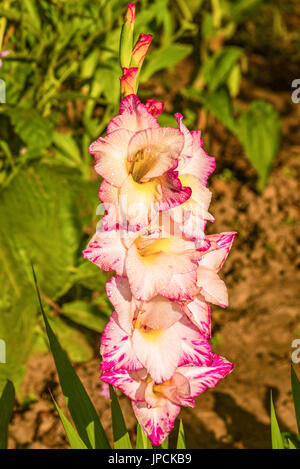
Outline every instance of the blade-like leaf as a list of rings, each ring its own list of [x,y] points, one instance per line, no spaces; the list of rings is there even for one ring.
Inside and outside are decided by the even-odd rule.
[[[161,449],[168,449],[169,445],[169,439],[168,437],[161,443],[160,447],[161,445]]]
[[[41,310],[44,320],[52,354],[54,358],[60,382],[66,402],[80,437],[88,448],[99,449],[109,449],[110,447],[105,433],[95,409],[85,389],[73,368],[66,353],[61,347],[48,321],[43,308],[37,283],[34,269],[32,268],[37,293]]]
[[[270,400],[271,404],[271,427],[272,445],[272,449],[284,449],[284,444],[277,420],[272,397],[272,391],[271,394]]]
[[[72,449],[87,449],[87,447],[81,439],[76,431],[72,425],[66,417],[52,396],[52,398],[60,418],[69,441]]]
[[[8,428],[12,413],[14,402],[14,398],[15,394],[14,391],[14,387],[11,381],[7,380],[7,382],[2,393],[0,401],[0,449],[7,449],[8,441]]]
[[[123,416],[121,408],[119,402],[118,398],[112,386],[109,386],[110,392],[110,397],[112,418],[112,422],[114,442],[114,449],[132,449],[132,447],[129,436]]]
[[[186,445],[185,438],[184,429],[183,425],[182,420],[180,420],[179,431],[178,430],[177,444],[176,448],[179,449],[186,449]]]
[[[293,396],[295,411],[297,424],[299,436],[300,434],[300,382],[295,372],[293,367],[291,367],[291,383]]]
[[[137,426],[137,434],[136,449],[152,449],[152,446],[150,441],[143,431],[143,430],[139,424]]]

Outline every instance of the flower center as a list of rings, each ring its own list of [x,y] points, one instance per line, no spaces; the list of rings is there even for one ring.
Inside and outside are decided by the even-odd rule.
[[[148,146],[144,148],[139,150],[134,156],[129,159],[129,172],[132,176],[135,182],[140,183],[147,182],[147,178],[144,178],[150,170],[157,161],[157,153],[154,148]]]

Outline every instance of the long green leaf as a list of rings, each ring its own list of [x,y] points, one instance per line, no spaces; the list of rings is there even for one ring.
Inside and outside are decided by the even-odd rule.
[[[161,443],[160,447],[161,445],[161,449],[168,449],[169,447],[169,439],[168,437]]]
[[[110,397],[112,418],[112,422],[114,442],[114,449],[133,449],[131,444],[129,435],[126,426],[121,408],[119,402],[118,398],[112,386],[109,386],[110,392]]]
[[[295,372],[293,367],[291,367],[291,383],[293,396],[295,411],[297,424],[299,436],[300,434],[300,382]]]
[[[107,438],[96,411],[85,389],[73,368],[66,353],[61,347],[48,321],[43,308],[37,283],[34,269],[32,268],[37,293],[41,310],[44,320],[51,350],[54,358],[64,396],[79,435],[89,449],[106,449],[110,448]]]
[[[272,448],[275,449],[284,449],[284,444],[277,420],[272,397],[272,391],[271,393],[270,401],[271,405],[271,428],[272,444]]]
[[[60,408],[55,400],[52,395],[52,398],[60,418],[72,449],[87,449],[87,447],[82,440],[72,425],[66,417]]]
[[[152,449],[152,446],[150,441],[143,431],[143,430],[139,424],[137,426],[137,434],[136,449]]]
[[[180,420],[179,431],[178,430],[177,444],[176,448],[179,449],[186,449],[186,445],[185,438],[184,429],[182,420]]]
[[[14,392],[14,387],[11,381],[7,380],[7,382],[2,393],[0,401],[0,449],[7,449],[8,441],[8,428],[12,413],[14,402],[15,393]]]

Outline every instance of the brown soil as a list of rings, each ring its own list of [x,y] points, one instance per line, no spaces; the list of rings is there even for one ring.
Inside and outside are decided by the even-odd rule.
[[[300,236],[298,207],[299,199],[299,166],[300,140],[299,136],[300,104],[293,104],[289,92],[273,93],[262,88],[252,88],[245,81],[242,92],[243,103],[254,98],[265,99],[273,103],[282,116],[282,144],[266,189],[262,195],[255,191],[255,174],[246,160],[236,139],[227,132],[220,123],[213,122],[214,132],[211,152],[217,159],[217,171],[211,178],[211,188],[213,192],[211,211],[217,221],[207,229],[211,232],[235,230],[238,235],[223,272],[230,293],[230,306],[225,310],[213,307],[213,324],[214,350],[236,364],[235,371],[213,390],[208,391],[198,398],[196,409],[183,409],[182,414],[189,448],[269,448],[270,442],[269,397],[272,388],[281,430],[296,431],[296,426],[290,386],[291,344],[294,338],[300,338],[299,293],[299,251],[296,246]],[[23,386],[23,392],[28,395],[35,393],[27,407],[16,407],[10,429],[9,448],[68,448],[68,443],[49,394],[49,388],[60,405],[65,407],[52,358],[48,355],[31,359]],[[76,369],[88,391],[111,438],[111,421],[108,401],[100,395],[99,360],[95,358],[88,363],[76,365]],[[122,395],[121,402],[133,440],[135,431],[135,421],[128,399]],[[235,177],[224,179],[221,172],[225,168],[230,168]],[[300,365],[295,365],[296,373],[300,374]]]

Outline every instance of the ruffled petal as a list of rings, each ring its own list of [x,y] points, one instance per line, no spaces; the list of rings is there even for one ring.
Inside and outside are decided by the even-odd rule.
[[[110,183],[120,188],[128,174],[127,167],[127,157],[128,145],[134,133],[125,129],[121,129],[111,133],[105,137],[98,139],[89,146],[89,151],[95,158],[96,163],[94,167],[96,172]]]
[[[193,141],[193,151],[192,158],[188,159],[185,166],[182,170],[185,174],[190,174],[195,176],[201,181],[202,185],[206,186],[209,175],[214,171],[215,167],[215,158],[210,156],[203,150],[201,136],[201,131],[192,131],[191,133]]]
[[[139,402],[133,401],[132,404],[133,410],[140,425],[149,438],[151,442],[154,446],[158,446],[165,440],[172,429],[176,418],[180,412],[180,406],[172,403],[166,399],[163,406],[155,407],[148,407],[146,402]]]
[[[101,365],[101,370],[107,370],[112,368],[117,369],[136,370],[142,368],[142,366],[137,357],[134,350],[130,336],[122,328],[119,322],[117,313],[114,311],[111,316],[109,321],[104,330],[102,336],[100,352],[103,358]]]
[[[178,336],[178,340],[180,340],[182,350],[180,360],[179,366],[188,363],[192,363],[200,366],[209,364],[211,361],[211,348],[210,344],[206,338],[201,334],[199,330],[187,317],[183,317],[182,319],[173,326],[177,331]]]
[[[154,128],[160,128],[156,118],[150,113],[145,105],[140,102],[139,98],[135,94],[131,94],[122,100],[120,106],[119,115],[112,119],[108,125],[107,130],[107,135],[115,131],[120,129],[124,129],[128,130],[132,132],[137,132],[145,129]]]
[[[200,289],[201,293],[204,297],[206,301],[220,306],[224,308],[228,306],[228,295],[226,286],[223,280],[222,281],[216,272],[200,265],[197,270],[197,285]]]
[[[199,329],[205,338],[209,339],[211,336],[211,321],[210,306],[200,294],[194,300],[186,304],[183,308],[189,318]]]
[[[83,257],[89,260],[100,267],[102,269],[106,271],[115,270],[117,275],[124,276],[125,274],[125,265],[126,249],[121,239],[120,232],[116,231],[97,231],[92,238],[83,252]]]
[[[101,380],[119,389],[131,399],[135,401],[144,401],[145,397],[145,393],[146,383],[144,380],[147,375],[147,371],[144,369],[134,371],[130,371],[123,369],[109,369],[102,371]]]
[[[211,388],[216,386],[219,381],[232,371],[234,365],[228,361],[224,358],[216,354],[212,354],[212,363],[208,366],[185,366],[178,368],[178,372],[183,375],[189,380],[191,391],[191,397],[195,397],[199,395],[204,392],[207,388]]]
[[[177,126],[179,130],[183,133],[184,137],[184,146],[181,153],[178,166],[178,170],[180,174],[181,174],[188,162],[192,157],[193,153],[193,141],[191,133],[183,123],[182,121],[183,117],[181,113],[176,113],[175,116],[177,122]]]
[[[131,170],[133,177],[136,181],[144,182],[147,180],[161,176],[167,171],[176,168],[178,164],[178,158],[181,152],[184,142],[183,134],[178,130],[171,127],[161,127],[163,128],[147,129],[143,130],[134,134],[129,142],[128,153],[128,160],[132,165]]]
[[[127,334],[132,334],[132,323],[134,316],[134,311],[132,294],[130,288],[127,278],[119,277],[112,277],[109,282],[106,283],[106,291],[109,298],[116,311],[118,316],[118,320],[121,326]]]
[[[204,232],[207,220],[214,221],[213,216],[208,213],[208,209],[211,199],[211,192],[201,184],[200,180],[191,175],[183,175],[179,177],[182,185],[187,186],[191,189],[191,197],[186,201],[180,205],[172,209],[170,213],[171,216],[178,225],[183,234],[187,237],[193,239],[205,239],[205,235]]]

